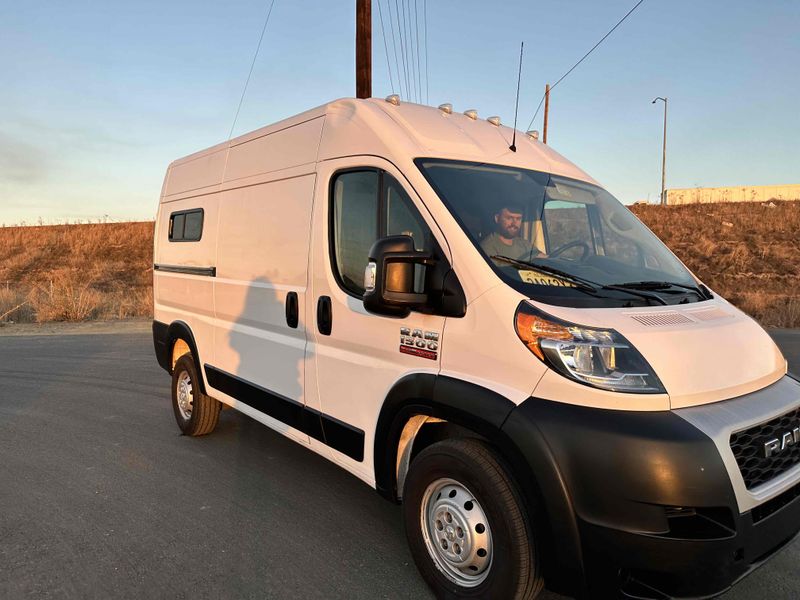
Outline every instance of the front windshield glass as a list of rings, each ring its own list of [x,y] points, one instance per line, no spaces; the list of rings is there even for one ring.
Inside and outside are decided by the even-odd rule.
[[[476,246],[505,281],[529,296],[546,302],[573,305],[625,305],[672,304],[705,300],[706,293],[678,259],[626,208],[608,192],[595,185],[541,172],[505,166],[437,159],[417,159],[417,165]]]

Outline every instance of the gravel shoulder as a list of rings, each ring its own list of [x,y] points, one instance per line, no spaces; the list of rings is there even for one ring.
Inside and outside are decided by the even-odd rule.
[[[38,336],[104,334],[120,334],[143,333],[151,331],[152,320],[148,318],[136,319],[131,319],[108,321],[95,321],[72,323],[59,322],[41,323],[28,323],[0,324],[0,336]]]

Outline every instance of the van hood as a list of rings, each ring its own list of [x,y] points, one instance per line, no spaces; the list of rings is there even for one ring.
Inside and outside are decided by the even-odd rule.
[[[630,341],[649,363],[667,391],[672,409],[701,405],[728,399],[759,390],[777,381],[787,373],[787,363],[771,337],[752,319],[721,298],[688,305],[626,309],[613,308],[581,309],[535,304],[547,313],[562,319],[590,327],[615,329]]]

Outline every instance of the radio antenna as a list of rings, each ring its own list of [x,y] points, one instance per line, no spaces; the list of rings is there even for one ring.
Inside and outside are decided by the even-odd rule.
[[[524,41],[521,43],[519,64],[518,83],[516,95],[515,106],[515,112],[513,129],[512,142],[509,148],[512,152],[516,152],[516,147],[515,143],[516,135],[516,130],[518,111],[522,65],[523,57]]]

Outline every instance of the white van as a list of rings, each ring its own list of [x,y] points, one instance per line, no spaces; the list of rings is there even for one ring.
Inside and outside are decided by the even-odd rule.
[[[617,588],[629,598],[706,597],[722,592],[787,544],[800,529],[800,384],[787,375],[787,363],[764,329],[701,283],[640,221],[584,172],[533,137],[506,128],[497,119],[401,102],[395,96],[382,100],[339,100],[176,161],[168,167],[159,207],[154,247],[155,349],[160,365],[172,374],[173,411],[183,434],[200,436],[214,430],[222,404],[233,407],[340,465],[392,501],[402,503],[408,542],[421,574],[440,598],[535,598],[544,586],[574,596],[606,598]]]

